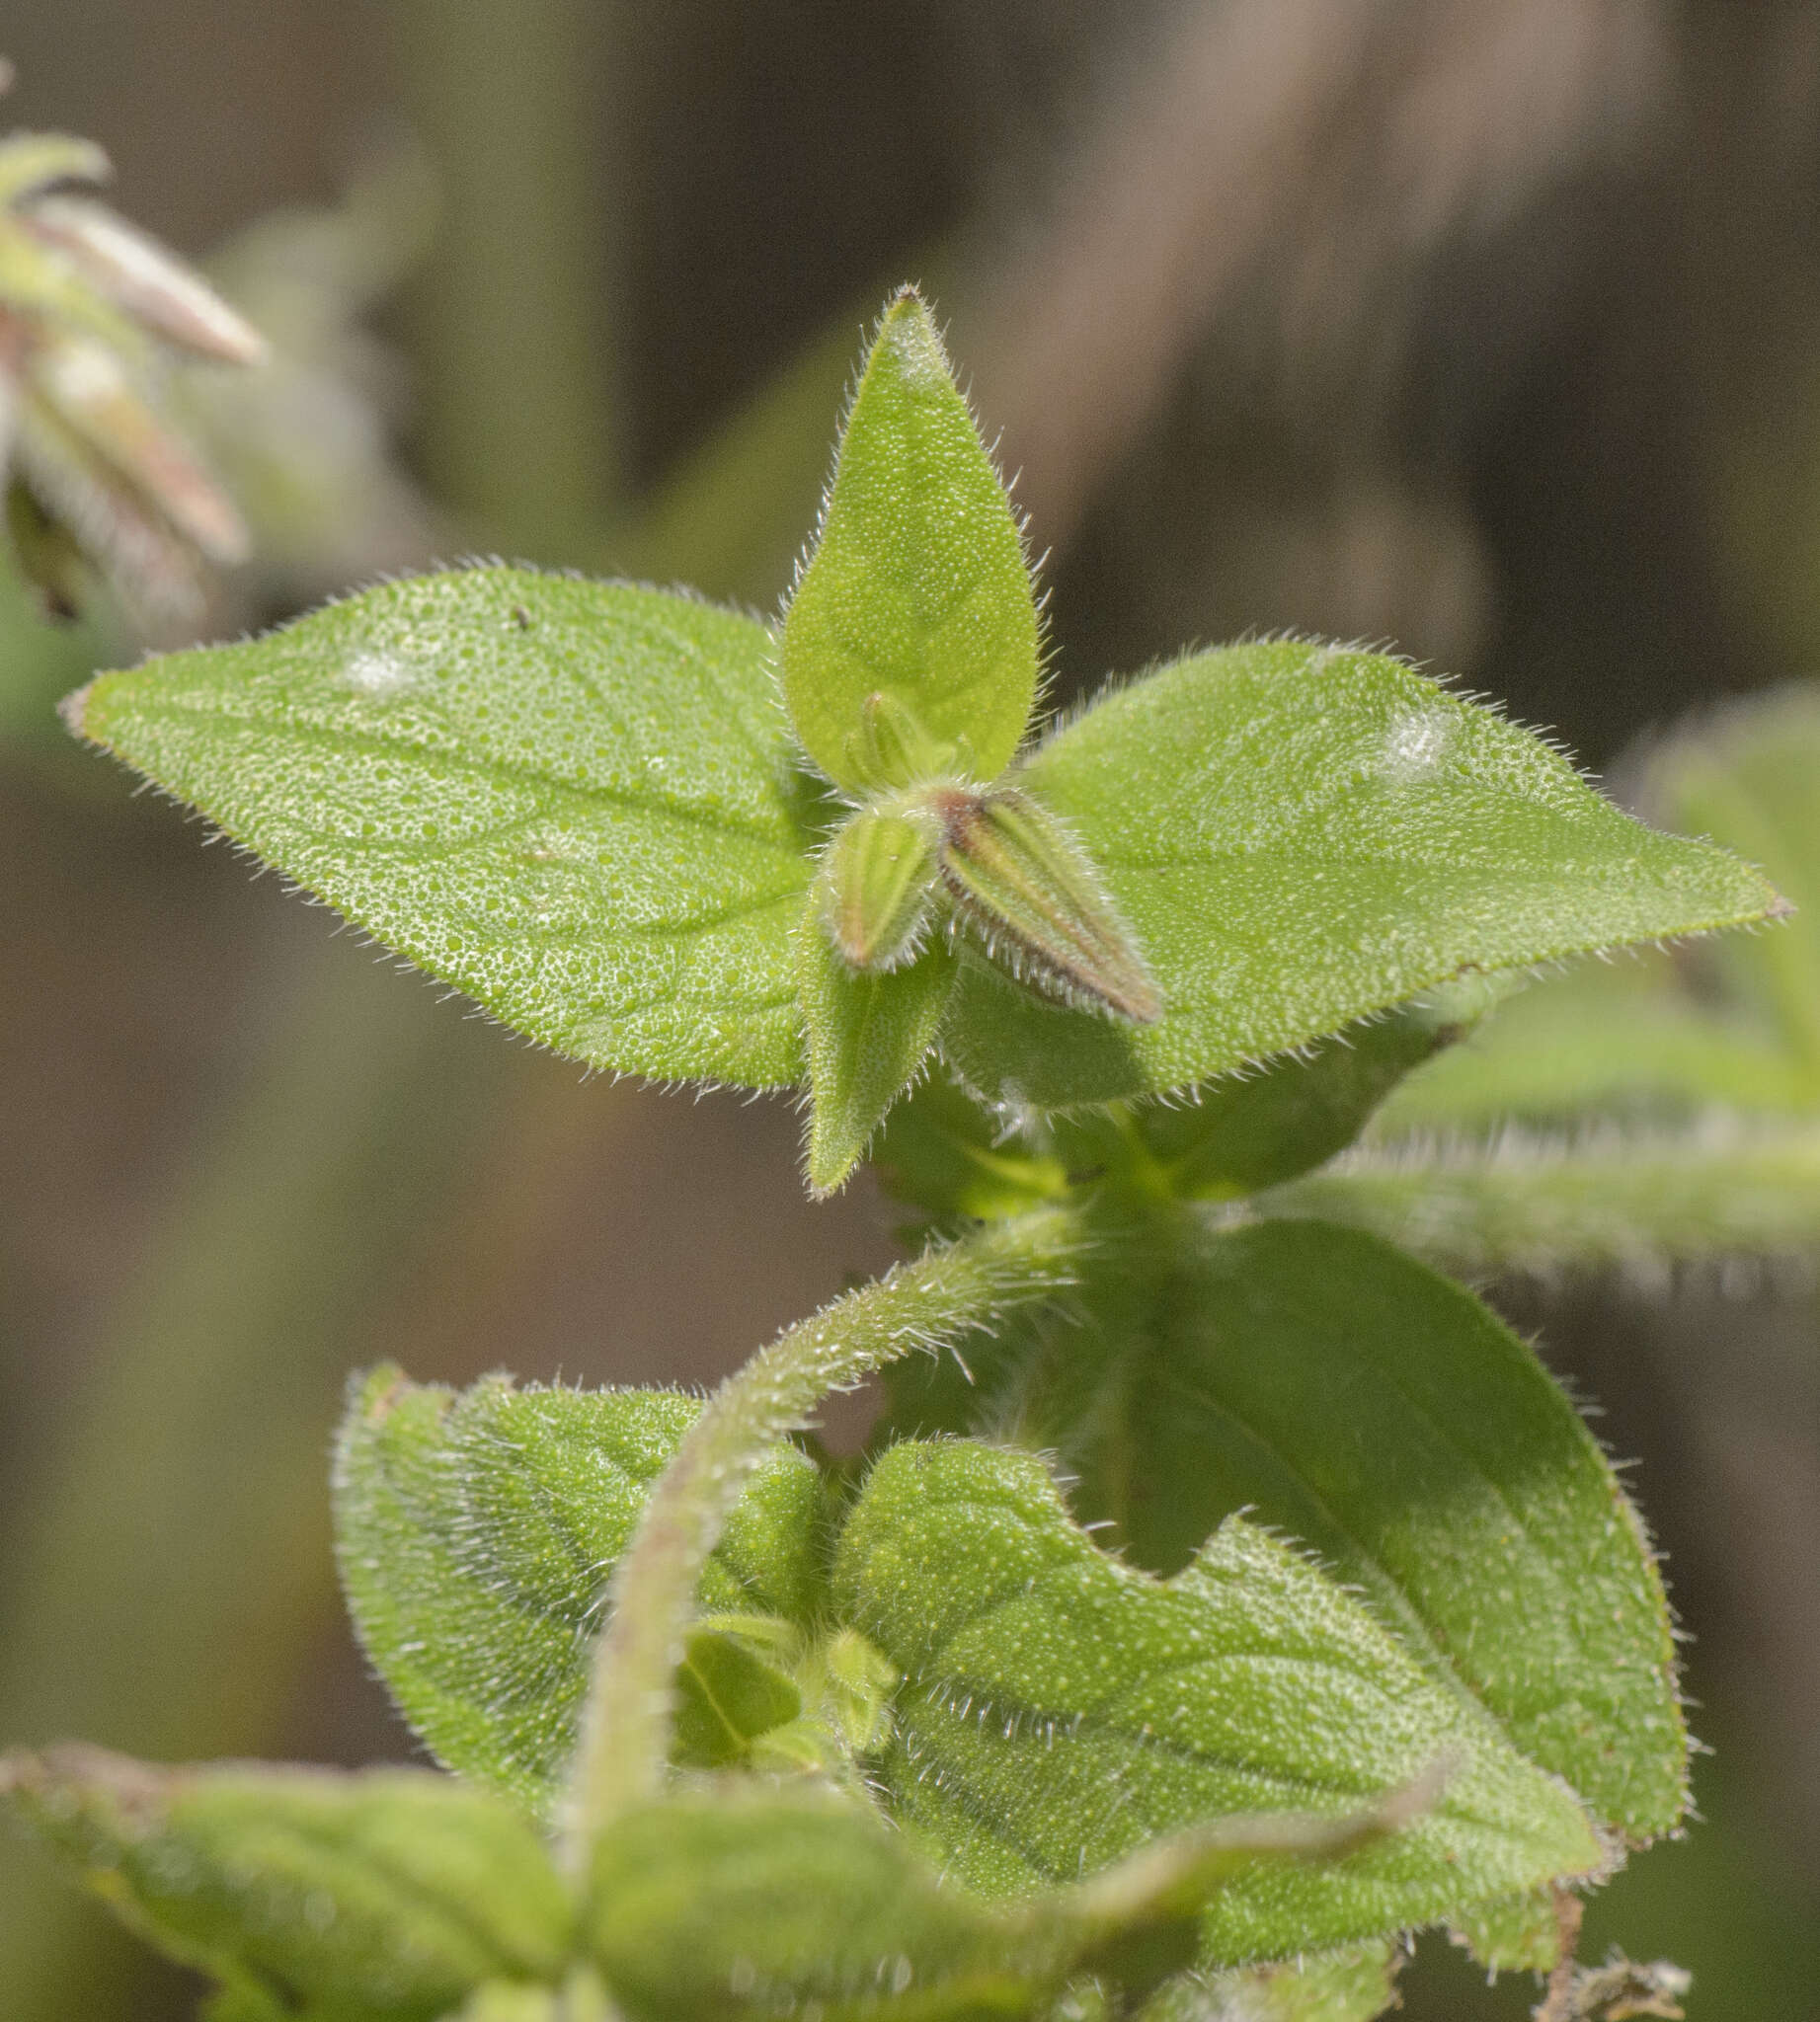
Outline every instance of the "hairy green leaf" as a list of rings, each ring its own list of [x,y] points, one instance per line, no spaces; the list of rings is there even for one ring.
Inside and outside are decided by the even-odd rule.
[[[728,1785],[712,1796],[649,1806],[621,1817],[596,1849],[590,1939],[612,1997],[635,2022],[697,2022],[813,2011],[832,2022],[869,2013],[942,2022],[1029,2014],[1044,1990],[1044,1981],[1012,1955],[1005,1926],[963,1892],[942,1886],[911,1845],[859,1807]]]
[[[569,1901],[537,1833],[516,1810],[495,1797],[423,1770],[345,1772],[242,1765],[162,1770],[89,1748],[7,1758],[0,1786],[30,1826],[74,1864],[126,1919],[170,1954],[288,2012],[320,2013],[347,2022],[434,2022],[485,1980],[544,1981],[559,1975],[571,1941]]]
[[[965,965],[945,1046],[963,1079],[987,1094],[1048,1107],[1184,1088],[1334,1031],[1463,973],[1522,968],[1568,954],[1764,918],[1777,901],[1761,876],[1718,850],[1649,831],[1600,798],[1541,739],[1391,660],[1338,648],[1285,641],[1228,648],[1180,661],[1112,695],[1045,742],[1017,778],[1073,829],[1145,955],[1165,1006],[1155,1024],[1125,1028],[1046,1004],[1005,984],[983,959]]]
[[[1244,1519],[1230,1517],[1183,1572],[1162,1583],[1105,1554],[1071,1521],[1044,1465],[1033,1456],[957,1441],[900,1444],[879,1461],[846,1526],[835,1567],[838,1601],[904,1672],[893,1745],[879,1767],[905,1824],[940,1846],[957,1876],[986,1891],[1018,1893],[1103,1867],[1159,1833],[1237,1813],[1282,1810],[1340,1815],[1445,1758],[1453,1773],[1434,1810],[1398,1833],[1335,1863],[1237,1876],[1212,1901],[1203,1925],[1210,1961],[1230,1966],[1349,1943],[1450,1915],[1465,1905],[1602,1865],[1603,1850],[1572,1795],[1518,1754],[1480,1708],[1438,1681],[1338,1583]]]
[[[395,1368],[379,1368],[356,1383],[338,1441],[334,1474],[338,1558],[357,1633],[405,1715],[441,1761],[547,1813],[573,1746],[604,1586],[653,1485],[701,1408],[696,1400],[671,1391],[521,1388],[492,1377],[464,1392],[408,1383]],[[781,1444],[762,1465],[733,1516],[699,1589],[707,1612],[768,1614],[807,1626],[821,1611],[823,1490],[812,1462]]]
[[[810,1187],[818,1197],[831,1193],[846,1180],[887,1112],[915,1077],[936,1037],[955,979],[956,960],[944,942],[932,943],[909,966],[884,972],[852,970],[823,932],[813,901],[800,934],[799,967],[813,1099],[806,1157]]]
[[[1078,1295],[1081,1325],[961,1343],[971,1387],[951,1368],[920,1389],[912,1368],[895,1389],[897,1422],[906,1428],[994,1424],[1031,1444],[1057,1449],[1076,1481],[1072,1502],[1084,1521],[1104,1522],[1139,1563],[1165,1573],[1187,1563],[1203,1537],[1230,1512],[1246,1511],[1308,1546],[1356,1590],[1438,1684],[1485,1709],[1521,1752],[1569,1782],[1601,1823],[1641,1838],[1672,1828],[1686,1804],[1687,1753],[1665,1598],[1642,1528],[1615,1474],[1569,1402],[1530,1351],[1478,1299],[1372,1236],[1313,1222],[1271,1221],[1218,1232],[1192,1227],[1121,1245]],[[1313,1209],[1330,1186],[1323,1178],[1297,1183]]]
[[[952,770],[987,784],[1009,763],[1026,730],[1037,691],[1038,622],[1017,522],[954,379],[932,318],[918,296],[907,289],[887,308],[844,427],[820,535],[789,605],[780,646],[784,692],[797,733],[813,760],[840,786],[869,792]]]
[[[1093,1879],[1007,1905],[989,1904],[937,1874],[910,1835],[889,1831],[869,1806],[726,1782],[713,1791],[629,1811],[599,1842],[593,1865],[590,1946],[613,1996],[630,2015],[655,2022],[817,2011],[831,2020],[879,2012],[908,2019],[1012,2017],[1043,2009],[1068,1980],[1084,1975],[1139,1998],[1193,1957],[1203,1904],[1241,1877],[1334,1859],[1408,1823],[1396,1799],[1333,1821],[1300,1816],[1230,1820],[1152,1847]]]
[[[1036,1930],[1054,1933],[1072,1964],[1138,1997],[1194,1968],[1204,1952],[1203,1912],[1238,1880],[1257,1881],[1270,1888],[1269,1867],[1334,1865],[1405,1828],[1431,1811],[1452,1769],[1439,1758],[1420,1778],[1350,1814],[1236,1814],[1148,1842],[1124,1860],[1070,1887],[1036,1897],[1024,1912]],[[1253,1992],[1264,1975],[1233,1976]]]
[[[1559,1962],[1563,1937],[1577,1935],[1579,1899],[1565,1898],[1572,1906],[1571,1920],[1564,1930],[1561,1910],[1553,1891],[1535,1891],[1483,1905],[1456,1921],[1455,1936],[1489,1972],[1520,1971],[1546,1974]]]
[[[530,1037],[599,1067],[765,1087],[797,1082],[802,1064],[792,942],[811,871],[763,626],[678,595],[487,566],[373,587],[253,642],[177,654],[99,678],[67,705],[70,726],[198,808],[226,832],[382,941]]]

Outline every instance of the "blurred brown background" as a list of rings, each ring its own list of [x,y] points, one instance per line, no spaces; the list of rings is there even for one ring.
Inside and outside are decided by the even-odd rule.
[[[279,346],[279,375],[252,420],[223,388],[195,397],[262,546],[210,618],[215,631],[267,622],[377,571],[477,550],[673,581],[773,608],[811,516],[861,326],[900,278],[929,286],[1048,562],[1052,639],[1064,694],[1187,643],[1283,625],[1398,643],[1552,726],[1594,766],[1692,708],[1820,668],[1820,7],[1803,0],[12,0],[0,39],[20,70],[5,123],[87,132],[113,152],[120,207],[213,270]],[[118,615],[54,636],[0,587],[0,1737],[28,1743],[69,1732],[161,1757],[255,1751],[356,1761],[408,1748],[344,1630],[328,1556],[324,1454],[347,1369],[390,1356],[419,1375],[700,1380],[892,1253],[889,1209],[864,1188],[812,1209],[797,1183],[792,1110],[585,1081],[386,965],[55,731],[54,695],[143,643]],[[1636,1864],[1595,1911],[1594,1932],[1693,1966],[1702,2019],[1820,2016],[1820,1361],[1811,1288],[1714,1278],[1661,1296],[1587,1282],[1505,1293],[1629,1456],[1690,1626],[1705,1828]],[[188,2015],[196,1994],[12,1847],[0,1847],[0,2012],[31,2022]],[[1413,2014],[1521,2013],[1530,1997],[1427,1947],[1407,1993]]]

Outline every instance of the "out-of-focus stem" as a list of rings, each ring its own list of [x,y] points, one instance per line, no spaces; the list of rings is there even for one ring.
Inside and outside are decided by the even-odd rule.
[[[1273,1215],[1310,1216],[1373,1229],[1444,1268],[1468,1276],[1614,1265],[1652,1275],[1679,1259],[1795,1252],[1820,1242],[1820,1127],[1781,1129],[1729,1127],[1638,1137],[1613,1132],[1576,1141],[1511,1135],[1497,1143],[1354,1152],[1319,1173],[1258,1197],[1259,1209]]]
[[[951,1246],[938,1247],[833,1302],[757,1353],[717,1390],[661,1479],[610,1586],[606,1626],[599,1639],[569,1803],[567,1852],[572,1870],[582,1872],[602,1828],[622,1810],[656,1793],[667,1757],[673,1676],[702,1569],[753,1468],[776,1439],[804,1424],[818,1402],[918,1348],[934,1350],[1021,1305],[1050,1297],[1073,1282],[1072,1262],[1082,1238],[1073,1212],[1058,1206],[990,1225]]]
[[[603,277],[609,209],[596,173],[601,92],[615,11],[581,0],[540,0],[533,6],[505,6],[494,0],[412,0],[397,12],[398,49],[410,115],[430,151],[442,195],[439,239],[419,292],[416,340],[430,475],[444,499],[487,539],[541,562],[586,561],[615,499]]]

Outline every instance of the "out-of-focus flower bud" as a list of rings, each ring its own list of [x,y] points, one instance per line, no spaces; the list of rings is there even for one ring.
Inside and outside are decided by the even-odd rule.
[[[8,478],[8,523],[21,566],[58,616],[73,612],[81,590],[78,553],[147,616],[190,617],[202,608],[205,568],[244,560],[249,542],[236,506],[165,410],[165,347],[240,365],[264,356],[263,340],[245,321],[174,256],[94,199],[71,194],[66,185],[99,183],[110,174],[106,154],[89,142],[61,135],[18,134],[0,142],[0,464]]]
[[[262,335],[192,271],[151,238],[97,200],[52,193],[40,197],[20,215],[22,224],[40,243],[57,250],[106,297],[162,339],[199,355],[243,366],[262,362],[268,350]]]

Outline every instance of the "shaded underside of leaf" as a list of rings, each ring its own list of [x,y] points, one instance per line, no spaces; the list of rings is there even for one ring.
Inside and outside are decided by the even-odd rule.
[[[1757,872],[1710,846],[1657,834],[1603,801],[1541,739],[1387,658],[1293,641],[1227,648],[1183,661],[1113,695],[1048,740],[1019,775],[1031,794],[1070,823],[1146,955],[1166,1006],[1156,1025],[1123,1030],[1042,1004],[1004,984],[984,961],[967,965],[956,1006],[949,1054],[973,1086],[1047,1107],[1183,1087],[1312,1039],[1466,972],[1519,969],[1585,950],[1703,931],[1767,915],[1776,896]]]
[[[1431,1678],[1358,1601],[1311,1564],[1242,1519],[1229,1518],[1188,1569],[1162,1584],[1103,1554],[1069,1519],[1043,1464],[1030,1455],[941,1440],[893,1448],[877,1466],[843,1535],[835,1574],[839,1600],[905,1672],[895,1743],[880,1768],[902,1820],[974,1888],[1018,1894],[1103,1867],[1158,1833],[1240,1812],[1346,1813],[1448,1755],[1454,1774],[1435,1810],[1403,1831],[1329,1866],[1277,1867],[1238,1877],[1215,1899],[1203,1925],[1211,1959],[1229,1966],[1371,1938],[1448,1915],[1461,1905],[1600,1866],[1602,1849],[1572,1796],[1517,1753],[1481,1710]]]
[[[1409,1073],[1470,1026],[1472,1012],[1456,987],[1400,1007],[1243,1075],[1228,1075],[1199,1091],[1192,1102],[1153,1101],[1073,1115],[991,1112],[970,1098],[945,1071],[928,1077],[892,1113],[873,1150],[887,1191],[939,1218],[994,1218],[1066,1193],[1110,1170],[1183,1200],[1233,1200],[1283,1183],[1322,1164],[1355,1138],[1381,1101]]]
[[[199,809],[225,832],[385,943],[530,1037],[600,1067],[775,1087],[801,1078],[792,937],[809,874],[785,725],[774,694],[770,635],[756,622],[677,595],[492,566],[381,584],[256,641],[179,654],[98,679],[67,707],[72,727]]]
[[[1323,1163],[1355,1138],[1381,1101],[1408,1074],[1455,1041],[1471,1021],[1470,1014],[1448,1001],[1456,992],[1443,991],[1436,1001],[1418,1000],[1317,1043],[1304,1053],[1278,1057],[1253,1074],[1214,1083],[1192,1105],[1148,1105],[1141,1114],[1147,1148],[1164,1167],[1172,1193],[1184,1199],[1235,1199],[1290,1179]]]
[[[458,1394],[440,1386],[414,1386],[384,1367],[356,1383],[338,1442],[334,1479],[338,1560],[359,1639],[406,1717],[442,1762],[547,1814],[573,1747],[604,1587],[652,1487],[701,1407],[682,1393],[647,1390],[515,1389],[497,1377]],[[779,1445],[736,1509],[701,1585],[700,1601],[709,1612],[772,1614],[806,1625],[821,1609],[822,1488],[815,1468],[801,1452]]]

